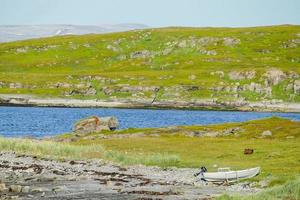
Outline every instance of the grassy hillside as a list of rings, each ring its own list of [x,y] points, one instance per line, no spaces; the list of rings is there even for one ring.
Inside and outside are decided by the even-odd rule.
[[[165,101],[164,100],[192,101],[200,99],[214,99],[218,101],[240,100],[257,101],[276,99],[288,102],[300,102],[300,26],[287,26],[279,26],[244,28],[171,28],[152,29],[100,35],[67,36],[38,39],[0,44],[0,93],[28,94],[57,97],[112,100],[116,99],[129,100]]]

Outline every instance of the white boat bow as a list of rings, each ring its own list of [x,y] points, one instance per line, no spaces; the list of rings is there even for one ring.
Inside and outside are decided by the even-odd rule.
[[[257,167],[248,169],[243,170],[233,171],[232,170],[224,171],[224,167],[223,170],[216,172],[204,172],[200,173],[201,180],[202,179],[206,181],[218,182],[229,181],[236,181],[240,179],[252,178],[259,174],[260,170],[260,167]]]

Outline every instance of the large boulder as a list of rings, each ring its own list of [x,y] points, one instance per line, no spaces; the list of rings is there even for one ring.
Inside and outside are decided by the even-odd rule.
[[[77,133],[81,133],[85,134],[86,133],[99,132],[103,130],[114,130],[119,127],[117,126],[119,125],[118,120],[114,117],[104,117],[92,116],[81,120],[74,125],[74,132]]]

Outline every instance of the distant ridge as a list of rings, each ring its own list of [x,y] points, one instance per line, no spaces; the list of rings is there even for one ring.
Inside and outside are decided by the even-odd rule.
[[[119,32],[132,30],[139,29],[144,29],[148,27],[148,26],[141,24],[132,24],[127,24],[103,25],[95,26],[97,25],[69,25],[65,24],[57,25],[4,25],[0,26],[0,42],[8,42],[22,40],[37,38],[48,37],[59,35],[77,35],[90,34],[92,33],[97,34],[104,33]]]

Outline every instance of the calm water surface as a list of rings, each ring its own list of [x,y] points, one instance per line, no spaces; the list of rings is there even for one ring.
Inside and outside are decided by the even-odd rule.
[[[30,107],[0,107],[0,135],[10,137],[19,137],[30,136],[37,137],[50,136],[68,132],[72,130],[73,123],[78,120],[92,115],[103,116],[114,116],[118,118],[120,125],[120,129],[133,128],[155,127],[159,127],[179,125],[210,124],[229,122],[238,122],[273,116],[278,116],[288,118],[295,120],[300,120],[300,114],[294,113],[269,113],[247,112],[241,112],[201,111],[175,110],[160,110],[138,109],[124,109],[102,108],[52,108]]]

